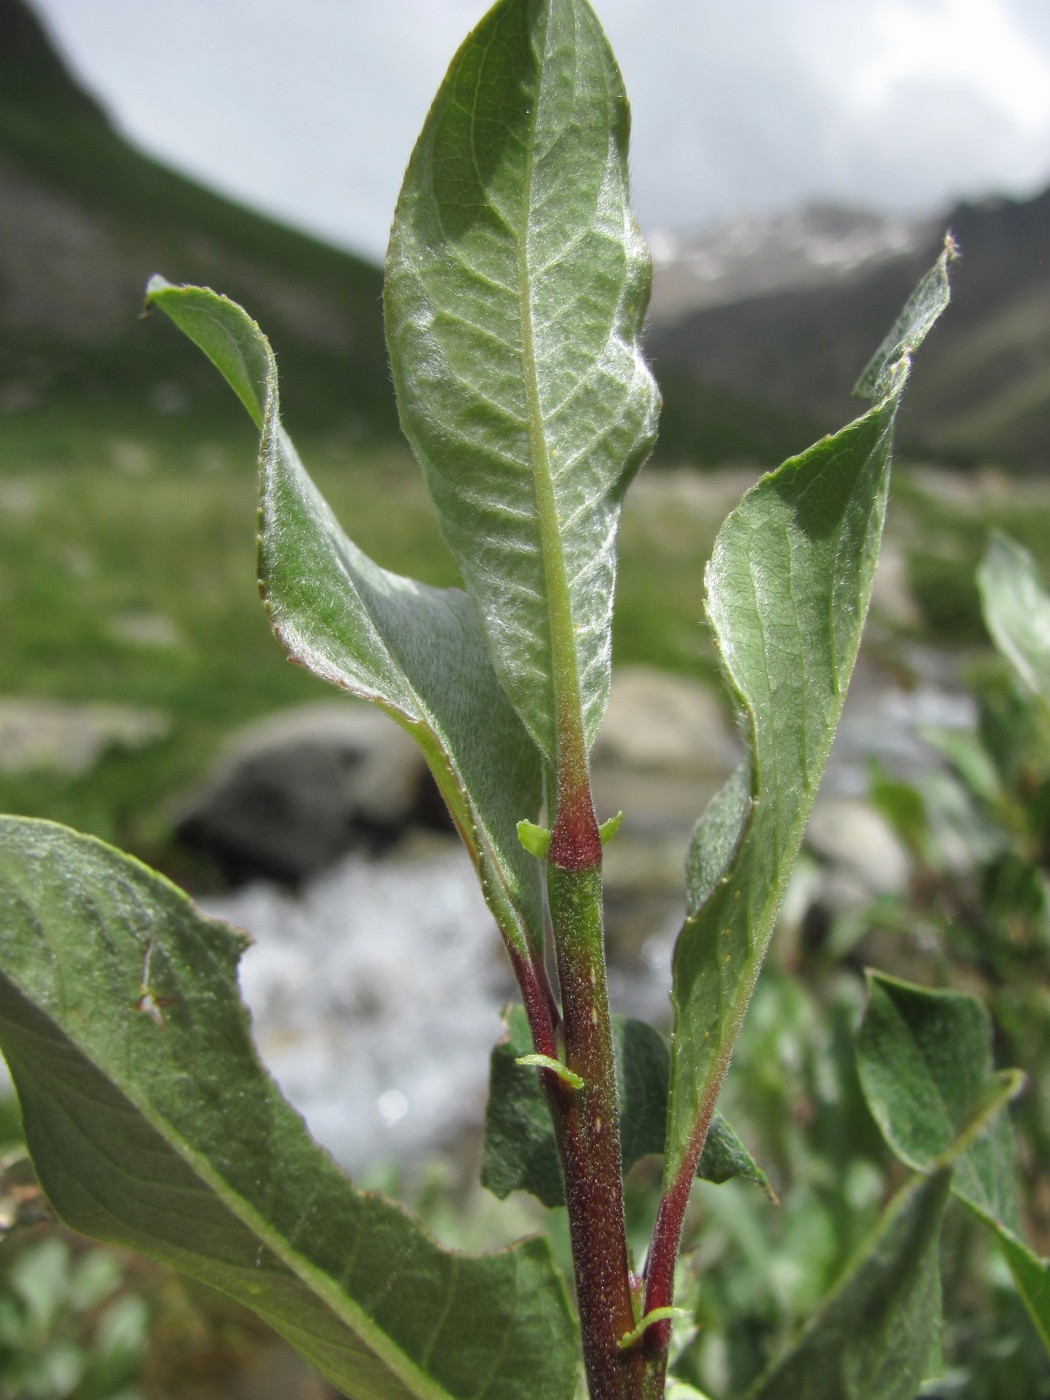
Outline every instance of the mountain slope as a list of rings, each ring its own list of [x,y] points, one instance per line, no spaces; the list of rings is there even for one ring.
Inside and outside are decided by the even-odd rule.
[[[146,278],[157,270],[173,281],[203,282],[242,302],[273,340],[281,362],[284,408],[292,431],[346,429],[383,436],[396,433],[396,412],[388,377],[381,309],[381,271],[242,209],[143,157],[116,132],[99,106],[81,90],[24,0],[0,0],[0,374],[0,411],[94,410],[105,425],[131,410],[157,427],[159,410],[192,409],[195,423],[214,415],[229,421],[228,393],[212,370],[164,324],[141,325],[138,318]],[[668,367],[660,449],[663,459],[714,463],[734,458],[769,464],[809,443],[824,427],[808,413],[763,402],[761,394],[708,388]]]
[[[227,392],[213,372],[167,325],[139,321],[144,284],[151,273],[212,286],[243,303],[269,334],[280,357],[285,413],[292,430],[388,437],[398,432],[381,321],[381,270],[211,194],[132,149],[71,75],[25,0],[0,0],[0,412],[94,412],[107,426],[130,413],[156,426],[161,411],[192,410],[195,422],[230,419]],[[853,232],[879,247],[850,272],[805,268],[805,216],[770,230],[775,243],[747,248],[706,249],[725,263],[713,304],[676,316],[673,265],[659,271],[648,347],[666,398],[657,459],[711,464],[740,459],[770,466],[858,412],[849,388],[920,275],[932,261],[939,241],[878,220]],[[990,460],[1030,468],[1047,465],[1050,424],[1050,192],[1032,201],[964,205],[946,217],[964,251],[954,275],[954,305],[925,348],[898,428],[903,447],[958,462]],[[822,211],[823,237],[852,237],[842,211]],[[807,285],[783,289],[791,267]],[[740,289],[757,271],[764,275],[744,296]],[[785,276],[770,279],[774,262]]]
[[[919,356],[897,433],[902,446],[962,463],[988,461],[1036,469],[1050,465],[1050,193],[1025,201],[997,200],[961,205],[943,218],[941,229],[951,228],[963,252],[953,272],[953,305]],[[853,382],[916,281],[937,254],[939,234],[927,244],[859,268],[847,278],[829,276],[824,284],[731,300],[674,318],[666,309],[649,340],[655,360],[678,374],[816,415],[828,428],[858,409],[849,396]]]
[[[65,68],[43,27],[22,0],[0,0],[0,359],[0,409],[45,409],[52,405],[188,406],[205,415],[228,402],[216,375],[161,323],[144,325],[138,320],[146,279],[157,271],[176,281],[204,282],[243,302],[270,334],[281,356],[286,405],[292,426],[308,419],[318,427],[351,426],[368,433],[391,434],[397,426],[383,340],[380,270],[236,206],[147,159],[125,141]]]

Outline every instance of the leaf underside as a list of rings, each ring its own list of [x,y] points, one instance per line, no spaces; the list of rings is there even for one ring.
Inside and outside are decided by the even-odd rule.
[[[572,641],[585,734],[592,742],[608,699],[615,535],[623,493],[655,438],[658,395],[639,346],[649,292],[650,260],[628,205],[626,153],[629,121],[622,81],[593,11],[581,0],[504,0],[487,15],[456,56],[415,147],[398,203],[388,256],[385,301],[387,335],[402,425],[419,458],[445,534],[483,619],[493,662],[512,702],[541,750],[555,762],[556,730],[554,625],[564,627]]]
[[[577,1339],[567,1300],[545,1242],[532,1239],[499,1254],[466,1257],[441,1250],[397,1205],[357,1191],[314,1141],[258,1062],[237,990],[236,965],[247,940],[224,925],[203,918],[176,887],[119,852],[50,823],[0,817],[0,1041],[21,1101],[27,1140],[42,1183],[59,1214],[74,1228],[162,1259],[252,1307],[352,1400],[463,1397],[569,1400],[573,1392]]]
[[[941,1303],[938,1248],[941,1223],[949,1188],[950,1170],[944,1168],[933,1176],[912,1182],[899,1193],[847,1274],[809,1321],[794,1345],[749,1390],[744,1400],[913,1400],[926,1374],[940,1331]]]
[[[930,1173],[956,1143],[952,1193],[995,1232],[1020,1294],[1046,1347],[1050,1351],[1050,1261],[1034,1254],[1021,1240],[1015,1151],[1008,1114],[999,1110],[1018,1092],[1022,1081],[1017,1072],[992,1074],[992,1025],[983,1003],[969,994],[923,988],[875,973],[869,974],[869,1000],[857,1038],[858,1074],[868,1105],[889,1147],[908,1167]]]
[[[998,649],[1007,659],[1026,687],[1050,709],[1050,596],[1042,584],[1032,556],[1014,541],[997,534],[992,536],[985,556],[978,570],[978,581],[985,623]]]
[[[272,348],[256,325],[239,306],[203,288],[173,288],[156,277],[150,284],[149,303],[164,311],[218,366],[260,429],[260,585],[272,628],[292,659],[352,694],[378,704],[412,734],[421,747],[478,870],[484,894],[505,937],[523,958],[530,945],[542,946],[543,926],[540,868],[517,842],[517,821],[538,816],[542,784],[539,755],[503,693],[488,657],[473,602],[460,590],[431,588],[380,568],[348,539],[306,472],[280,424],[277,373]]]
[[[675,948],[673,997],[675,1012],[666,1174],[668,1182],[683,1169],[710,1114],[766,948],[834,737],[869,604],[887,496],[893,423],[913,350],[948,300],[947,249],[910,304],[910,321],[897,326],[867,377],[884,395],[868,413],[763,478],[731,513],[719,532],[707,573],[707,613],[729,686],[740,707],[750,742],[750,757],[698,825],[688,860],[687,918]]]

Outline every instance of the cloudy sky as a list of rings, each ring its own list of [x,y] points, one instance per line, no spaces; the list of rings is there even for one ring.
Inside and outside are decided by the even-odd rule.
[[[687,232],[738,212],[784,208],[808,199],[835,199],[894,211],[935,212],[961,195],[1034,192],[1050,181],[1050,2],[1044,0],[631,0],[593,0],[622,66],[634,113],[632,159],[634,199],[645,230]],[[434,91],[459,41],[487,8],[486,0],[275,0],[33,0],[81,76],[139,146],[241,200],[355,250],[380,257],[405,161]]]

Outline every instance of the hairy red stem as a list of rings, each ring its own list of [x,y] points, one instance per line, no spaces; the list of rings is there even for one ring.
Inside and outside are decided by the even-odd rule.
[[[710,1125],[718,1088],[702,1104],[685,1152],[672,1180],[663,1193],[658,1211],[644,1273],[646,1285],[643,1315],[659,1308],[673,1305],[674,1277],[686,1211],[697,1168]],[[670,1340],[671,1325],[668,1319],[649,1326],[643,1340],[646,1352],[651,1356],[666,1353]]]
[[[601,843],[588,789],[561,800],[548,854],[548,887],[562,1003],[566,1065],[584,1081],[575,1091],[551,1074],[544,1075],[562,1164],[585,1361],[591,1400],[642,1400],[648,1360],[637,1347],[622,1351],[618,1341],[634,1327],[623,1208],[622,1171],[612,1034],[605,973],[601,893]]]

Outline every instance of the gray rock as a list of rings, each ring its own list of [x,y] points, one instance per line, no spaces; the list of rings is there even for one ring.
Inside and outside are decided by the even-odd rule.
[[[626,823],[636,831],[690,831],[709,799],[740,760],[741,746],[712,691],[700,684],[644,665],[619,668],[614,674],[608,709],[591,757],[596,800],[602,817],[622,808]]]
[[[90,771],[106,751],[114,748],[135,750],[166,737],[171,727],[167,717],[159,711],[119,704],[97,703],[71,703],[35,698],[0,698],[0,771],[11,773],[51,770],[76,776]]]
[[[857,887],[860,902],[866,903],[879,894],[901,894],[907,889],[911,863],[899,840],[880,814],[863,800],[829,798],[817,802],[807,829],[806,844],[830,871]]]
[[[606,718],[592,753],[592,778],[599,820],[623,810],[623,823],[605,852],[606,924],[611,944],[623,967],[641,979],[644,970],[634,964],[648,940],[667,928],[681,925],[685,856],[693,826],[739,760],[742,748],[713,692],[703,685],[644,665],[616,669]]]
[[[251,726],[231,740],[210,778],[178,808],[175,827],[184,843],[211,853],[235,882],[256,875],[295,883],[327,866],[352,848],[386,846],[412,825],[444,825],[448,819],[417,744],[387,716],[368,705],[348,700],[300,706]]]

